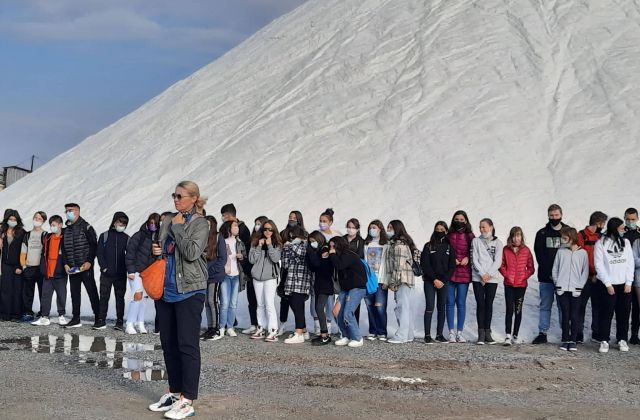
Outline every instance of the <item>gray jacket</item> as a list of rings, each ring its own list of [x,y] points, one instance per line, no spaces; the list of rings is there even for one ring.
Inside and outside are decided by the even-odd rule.
[[[172,225],[171,218],[161,226],[159,238],[163,250],[167,239],[171,234],[175,243],[175,273],[177,289],[179,293],[186,293],[207,288],[208,273],[207,268],[206,251],[208,240],[209,229],[208,224],[205,218],[197,214],[193,214],[190,222],[182,225]]]
[[[252,278],[257,281],[264,281],[278,278],[280,269],[278,266],[281,256],[281,248],[268,245],[266,251],[259,246],[251,247],[249,255],[249,261],[253,266],[251,272]]]
[[[501,241],[496,238],[488,240],[482,237],[477,237],[472,240],[471,252],[472,276],[472,282],[481,282],[483,274],[489,274],[491,277],[487,283],[498,283],[503,281],[503,277],[499,270],[502,264],[503,250],[503,245]]]
[[[640,287],[640,239],[639,239],[634,242],[633,248],[633,252],[635,268],[635,274],[633,286],[638,287]]]
[[[552,271],[552,278],[556,287],[556,292],[560,295],[566,292],[572,293],[574,297],[580,296],[582,290],[589,276],[589,269],[588,254],[583,248],[578,248],[575,252],[566,247],[561,247],[558,251],[554,260]]]

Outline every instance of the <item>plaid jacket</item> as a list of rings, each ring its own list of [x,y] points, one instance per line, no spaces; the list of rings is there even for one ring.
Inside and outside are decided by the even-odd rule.
[[[306,258],[307,248],[307,243],[304,241],[297,244],[286,244],[283,249],[282,254],[282,265],[287,271],[287,276],[285,281],[284,290],[285,295],[291,295],[292,293],[309,294],[311,286],[313,282],[313,273],[308,267]]]
[[[415,277],[412,268],[413,256],[409,246],[402,241],[397,241],[395,240],[390,242],[386,257],[386,270],[387,282],[389,289],[395,292],[398,290],[402,283],[404,283],[411,287],[415,286]]]

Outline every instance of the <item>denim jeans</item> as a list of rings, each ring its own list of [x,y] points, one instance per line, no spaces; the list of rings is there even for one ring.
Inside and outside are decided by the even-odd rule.
[[[236,318],[236,311],[238,298],[239,284],[239,276],[225,276],[220,288],[220,328],[233,328]]]
[[[414,340],[414,330],[413,317],[414,315],[411,310],[411,298],[414,289],[403,282],[394,296],[396,305],[395,312],[398,323],[398,328],[393,338],[395,340],[403,342],[409,342]]]
[[[550,328],[552,310],[554,299],[556,295],[555,285],[552,283],[539,283],[540,308],[539,311],[539,332],[547,333]],[[558,304],[559,324],[562,325],[562,312],[560,309],[559,302],[555,302]]]
[[[388,289],[383,289],[379,286],[376,293],[365,295],[365,301],[368,310],[369,330],[369,335],[383,336],[387,336],[387,315]]]
[[[449,330],[456,330],[454,311],[457,306],[457,330],[461,332],[464,328],[466,313],[466,301],[469,285],[468,283],[458,283],[450,281],[447,285],[447,293],[446,314]]]
[[[358,324],[355,317],[355,311],[358,306],[366,294],[366,289],[362,288],[355,288],[348,291],[341,291],[339,295],[340,309],[338,316],[338,324],[343,337],[358,341],[362,339],[362,335],[360,333]]]

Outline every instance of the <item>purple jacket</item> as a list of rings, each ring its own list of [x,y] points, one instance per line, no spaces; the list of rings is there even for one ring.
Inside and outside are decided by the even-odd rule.
[[[450,232],[448,236],[451,245],[454,250],[456,260],[461,260],[466,257],[470,259],[471,242],[475,236],[473,233],[455,232]],[[451,281],[457,283],[470,283],[471,279],[471,260],[467,266],[456,266],[455,270],[451,278]]]

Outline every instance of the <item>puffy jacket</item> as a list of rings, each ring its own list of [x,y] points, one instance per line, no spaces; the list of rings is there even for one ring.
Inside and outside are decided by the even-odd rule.
[[[387,282],[389,289],[395,292],[398,290],[402,283],[404,283],[411,287],[415,286],[415,278],[412,267],[413,261],[413,256],[409,246],[402,241],[398,240],[392,240],[389,244],[389,246],[386,257],[386,270]]]
[[[453,274],[451,277],[451,281],[457,283],[469,283],[471,280],[471,243],[475,236],[472,232],[467,233],[463,232],[449,232],[448,237],[449,241],[455,253],[455,259],[460,260],[464,259],[465,257],[469,258],[469,262],[467,266],[456,266]]]
[[[596,243],[602,235],[596,232],[592,232],[587,226],[586,228],[580,231],[578,235],[578,245],[587,252],[589,261],[589,272],[590,276],[594,276],[596,273],[594,262],[594,248]]]
[[[482,237],[473,238],[472,245],[472,281],[477,282],[481,282],[482,275],[487,274],[491,276],[487,283],[497,283],[503,280],[502,276],[499,271],[502,263],[503,245],[501,241],[497,238],[489,239]]]
[[[152,253],[152,249],[153,241],[159,237],[159,232],[149,232],[146,221],[140,228],[129,240],[127,246],[125,258],[126,269],[128,273],[140,273],[155,261],[155,258]]]
[[[314,273],[314,283],[313,287],[316,295],[320,294],[331,295],[335,294],[334,281],[336,275],[335,268],[331,259],[329,258],[322,258],[321,253],[322,255],[323,250],[317,250],[310,247],[307,250],[307,259],[310,270]],[[324,251],[329,252],[326,248]]]
[[[554,283],[551,274],[555,257],[557,252],[561,244],[560,235],[560,229],[557,230],[553,228],[549,222],[545,227],[539,230],[536,235],[534,246],[535,257],[538,264],[538,281],[542,283]],[[566,227],[565,223],[561,223],[561,227]]]
[[[367,277],[364,265],[356,253],[352,251],[347,251],[340,255],[334,254],[330,254],[331,261],[338,272],[338,279],[341,290],[346,291],[359,288],[366,288]]]
[[[276,246],[266,244],[263,246],[259,246],[251,247],[249,254],[249,261],[252,265],[251,275],[254,280],[259,281],[264,281],[278,278],[280,269],[279,263],[281,256],[281,248]]]
[[[114,226],[115,221],[119,219],[126,219],[128,223],[128,218],[124,212],[115,212],[110,229],[99,236],[96,254],[100,268],[100,272],[105,275],[111,276],[122,275],[126,275],[127,271],[125,257],[129,236],[123,232],[117,232]]]
[[[455,253],[453,248],[445,237],[435,242],[428,242],[424,247],[421,256],[421,267],[423,271],[423,281],[432,283],[436,279],[446,283],[450,280],[456,268],[455,259]]]
[[[528,280],[535,272],[533,257],[530,249],[525,244],[516,250],[512,247],[507,246],[503,248],[503,254],[502,263],[500,269],[500,273],[504,276],[504,285],[518,288],[526,288],[528,285]]]
[[[628,239],[624,239],[624,249],[618,243],[607,237],[602,237],[596,244],[594,252],[594,258],[597,275],[597,277],[606,287],[623,284],[629,285],[633,284],[635,267],[634,266],[633,252],[630,243]]]
[[[63,240],[63,258],[64,264],[72,268],[79,267],[86,262],[93,264],[96,257],[97,245],[97,236],[94,228],[81,217],[74,223],[66,222],[66,231]]]
[[[225,265],[228,257],[227,253],[227,249],[225,240],[222,234],[218,234],[216,252],[216,258],[213,260],[208,262],[208,283],[219,283],[223,282],[226,275],[225,270]]]
[[[584,249],[579,248],[574,251],[567,247],[563,247],[558,250],[552,270],[552,277],[558,294],[560,295],[566,292],[572,293],[574,297],[579,297],[586,282],[587,282],[589,274],[588,254]]]

